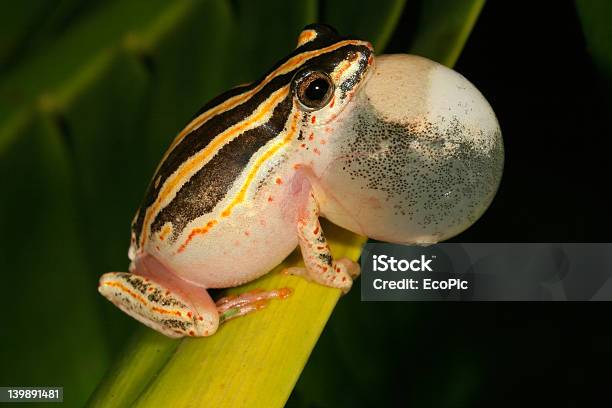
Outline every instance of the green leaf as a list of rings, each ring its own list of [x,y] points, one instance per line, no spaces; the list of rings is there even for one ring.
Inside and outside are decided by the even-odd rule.
[[[109,357],[103,334],[103,324],[99,317],[95,298],[91,296],[95,287],[89,279],[92,274],[86,261],[75,216],[77,208],[73,170],[65,144],[55,120],[47,115],[36,115],[14,145],[0,156],[0,184],[3,190],[0,202],[0,226],[3,236],[0,252],[3,294],[0,298],[3,315],[0,355],[4,369],[0,371],[0,383],[10,385],[33,385],[62,386],[66,388],[65,400],[68,405],[77,406],[83,403],[92,389],[92,385],[104,371]]]
[[[63,0],[56,8],[45,4],[2,16],[3,20],[20,19],[24,25],[7,26],[11,42],[0,57],[12,59],[0,80],[0,164],[3,198],[0,202],[0,225],[5,233],[1,239],[0,254],[6,286],[11,289],[4,298],[8,331],[1,336],[2,359],[11,370],[2,370],[2,383],[63,385],[68,406],[81,406],[117,349],[123,352],[89,401],[91,405],[109,406],[191,404],[223,397],[235,403],[249,401],[252,406],[280,406],[287,398],[340,295],[338,291],[274,273],[232,292],[255,287],[271,288],[288,285],[297,290],[292,298],[272,303],[267,310],[225,324],[213,338],[172,341],[141,327],[102,299],[95,290],[98,275],[109,270],[126,270],[129,223],[151,174],[166,146],[204,101],[236,84],[253,80],[294,47],[300,29],[320,16],[346,34],[351,33],[370,39],[378,50],[384,49],[401,14],[405,1],[361,2],[355,8],[352,2],[283,1],[167,0],[96,2],[93,10],[86,10],[72,0]],[[335,256],[357,257],[363,239],[326,225]],[[342,347],[338,355],[347,374],[360,370],[348,347]],[[338,309],[348,323],[359,294],[354,290]],[[350,328],[331,329],[342,342],[350,342]],[[373,371],[361,370],[356,380],[377,382]],[[124,338],[138,325],[137,335],[128,343]],[[378,317],[375,311],[360,315],[362,319]],[[374,357],[361,360],[364,366],[372,366]],[[43,26],[33,24],[45,16]],[[293,257],[284,266],[296,264]],[[375,340],[373,333],[363,339]],[[365,319],[353,324],[369,324]]]
[[[124,344],[121,356],[115,362],[90,399],[89,406],[96,407],[127,407],[132,405],[136,399],[145,389],[152,380],[154,375],[159,372],[172,356],[180,342],[172,340],[154,331],[144,328],[139,328],[129,343]]]
[[[333,406],[338,407],[384,406],[391,404],[391,390],[385,390],[397,381],[397,367],[396,354],[389,351],[389,345],[394,344],[397,355],[403,355],[406,350],[419,350],[412,346],[412,339],[417,337],[417,307],[407,308],[403,305],[392,302],[362,305],[359,300],[359,293],[356,286],[339,304],[305,368],[287,407]],[[411,53],[426,56],[452,67],[456,61],[472,29],[484,1],[424,0],[421,4],[421,13],[417,22],[418,29]],[[469,380],[458,376],[449,381],[451,395],[445,400],[446,406],[454,407],[468,406],[475,383],[471,370]],[[421,400],[414,406],[427,406]],[[451,369],[463,372],[460,366]],[[448,3],[445,9],[442,3]],[[437,41],[446,41],[440,45]],[[454,10],[458,15],[451,15]]]
[[[588,49],[592,56],[595,63],[600,71],[612,83],[612,2],[605,0],[576,0],[576,4],[582,27],[586,40]]]
[[[297,251],[272,272],[255,281],[237,288],[232,288],[228,293],[240,293],[257,288],[266,290],[290,286],[294,292],[287,300],[272,302],[265,310],[226,323],[210,338],[175,340],[150,335],[145,328],[136,344],[126,349],[121,361],[102,383],[90,401],[90,406],[128,406],[136,401],[135,406],[191,406],[204,403],[208,406],[225,406],[280,407],[285,403],[340,295],[340,290],[308,282],[301,278],[280,274],[285,267],[303,265]],[[331,225],[323,226],[330,238],[331,249],[336,256],[357,259],[365,239]],[[176,346],[176,351],[164,366],[162,362]],[[149,385],[143,390],[141,385],[150,381]],[[139,353],[137,359],[130,358],[135,353]],[[132,387],[124,384],[138,384]]]
[[[180,20],[194,7],[195,1],[181,0],[174,2],[167,2],[163,0],[150,0],[144,8],[142,2],[135,0],[114,3],[77,25],[53,45],[30,59],[19,68],[5,75],[0,83],[0,152],[7,147],[27,124],[37,105],[42,104],[48,109],[62,111],[77,96],[84,92],[103,75],[113,58],[114,54],[118,48],[125,47],[141,52],[150,47],[171,28],[180,24]]]
[[[249,82],[254,80],[265,72],[285,54],[286,54],[296,46],[299,33],[305,25],[315,22],[318,11],[318,5],[316,0],[301,0],[297,1],[275,0],[268,0],[264,2],[248,0],[236,0],[234,11],[235,20],[238,28],[233,44],[236,50],[241,50],[229,66],[234,68],[233,73],[241,82]],[[250,61],[245,67],[244,61]],[[277,23],[282,20],[282,24]]]
[[[454,66],[483,7],[485,0],[422,0],[420,12],[412,45],[410,49],[411,53],[423,56],[450,67]]]
[[[377,1],[361,0],[337,0],[335,1],[322,3],[326,6],[323,10],[323,22],[330,24],[334,27],[341,33],[345,35],[352,35],[369,40],[373,44],[374,48],[378,53],[382,53],[391,36],[396,25],[400,17],[405,4],[405,0],[381,0]]]

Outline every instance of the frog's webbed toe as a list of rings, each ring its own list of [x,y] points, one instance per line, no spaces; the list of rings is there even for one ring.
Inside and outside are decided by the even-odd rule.
[[[221,323],[247,314],[265,308],[271,299],[285,299],[291,295],[292,289],[286,287],[278,289],[266,291],[260,289],[256,289],[239,295],[232,295],[219,299],[216,304]]]

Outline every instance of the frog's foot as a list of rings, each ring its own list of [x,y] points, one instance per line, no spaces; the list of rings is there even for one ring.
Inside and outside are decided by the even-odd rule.
[[[215,305],[206,290],[183,281],[174,276],[156,274],[152,277],[151,268],[142,269],[142,265],[138,265],[135,271],[142,272],[145,276],[133,273],[113,272],[104,274],[100,279],[98,290],[101,294],[126,313],[146,325],[167,336],[175,338],[186,336],[210,336],[218,329],[219,317]],[[155,261],[146,261],[147,267],[156,266]]]
[[[265,308],[271,299],[284,299],[290,296],[293,291],[289,288],[282,288],[277,290],[265,291],[257,289],[238,295],[232,295],[219,299],[216,303],[217,310],[219,314],[220,324],[237,317]]]
[[[346,258],[342,258],[333,262],[332,267],[326,269],[324,265],[316,269],[314,274],[307,267],[289,267],[281,272],[287,275],[299,276],[309,281],[318,283],[323,285],[342,289],[345,294],[350,290],[353,280],[360,275],[360,267],[358,263]],[[322,273],[315,272],[320,270]]]
[[[285,273],[302,276],[307,279],[323,285],[338,288],[347,293],[351,288],[353,281],[360,273],[360,268],[358,264],[346,258],[334,260],[318,219],[319,213],[318,205],[312,193],[310,193],[306,208],[298,221],[298,237],[305,264],[304,268],[295,267],[285,269]]]

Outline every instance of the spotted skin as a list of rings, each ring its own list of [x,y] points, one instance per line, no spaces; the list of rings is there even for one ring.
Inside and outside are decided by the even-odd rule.
[[[375,56],[369,42],[340,36],[328,26],[311,24],[299,35],[297,48],[256,81],[230,90],[205,105],[173,140],[157,168],[132,224],[129,273],[113,272],[102,275],[98,291],[134,318],[170,337],[213,335],[221,323],[263,308],[272,299],[285,299],[291,292],[290,288],[245,293],[213,302],[206,289],[234,287],[256,279],[278,265],[299,245],[305,268],[289,268],[287,272],[347,292],[358,275],[360,266],[347,259],[336,259],[331,252],[318,218],[323,217],[353,232],[386,241],[402,243],[428,243],[451,237],[471,225],[491,202],[501,176],[503,149],[498,124],[487,102],[465,78],[433,62],[413,56]]]
[[[297,171],[320,153],[321,145],[314,145],[312,128],[333,120],[341,113],[371,67],[373,50],[369,42],[341,36],[330,27],[323,25],[306,26],[299,37],[296,49],[255,82],[231,90],[207,103],[174,139],[158,166],[132,224],[132,236],[129,254],[131,262],[130,273],[112,272],[101,277],[99,291],[124,311],[151,327],[171,337],[211,335],[217,330],[219,323],[261,308],[268,300],[288,297],[290,290],[286,288],[254,294],[246,294],[230,301],[212,302],[205,289],[236,286],[259,277],[279,263],[299,244],[310,238],[298,222],[311,196],[307,176]],[[306,109],[300,99],[297,83],[312,72],[322,72],[330,78],[333,98],[316,110]],[[318,281],[348,290],[351,280],[343,262],[335,264],[325,242],[326,250],[316,255],[308,255],[310,269],[322,262],[341,271]],[[142,287],[161,293],[161,297],[143,296]],[[305,134],[311,135],[307,148],[300,147]],[[175,301],[175,306],[164,309],[161,302]],[[307,221],[319,223],[313,214]],[[325,240],[321,232],[315,239]]]
[[[335,261],[319,221],[320,211],[314,195],[310,192],[308,201],[298,222],[298,228],[299,244],[305,264],[305,268],[293,267],[284,271],[289,274],[302,276],[325,286],[340,288],[345,294],[349,291],[355,278],[360,274],[360,268],[358,264],[346,258]]]
[[[99,285],[101,292],[113,297],[115,305],[136,318],[148,326],[170,337],[197,336],[207,335],[207,325],[203,323],[204,317],[188,309],[187,303],[179,294],[170,292],[162,286],[151,280],[132,273],[106,273],[101,279]]]

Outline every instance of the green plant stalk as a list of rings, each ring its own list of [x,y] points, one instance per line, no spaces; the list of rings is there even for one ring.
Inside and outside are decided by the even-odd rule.
[[[426,57],[449,67],[454,66],[476,22],[486,0],[428,0],[423,3],[417,25],[411,49],[411,53]]]
[[[90,407],[155,406],[189,406],[199,401],[209,406],[233,406],[268,407],[281,406],[285,403],[333,309],[341,294],[340,290],[326,287],[309,282],[302,278],[281,274],[283,268],[301,265],[299,252],[294,252],[288,259],[264,277],[241,287],[231,289],[228,293],[241,293],[255,288],[270,289],[289,287],[294,291],[288,299],[272,301],[264,310],[228,322],[222,325],[217,333],[207,338],[171,340],[144,328],[138,332],[133,342],[128,345],[116,365],[110,370],[89,401]],[[325,226],[333,253],[338,257],[358,258],[365,238],[329,224]]]
[[[133,401],[133,396],[139,395],[144,390],[151,380],[151,373],[157,373],[171,357],[180,343],[151,330],[143,328],[136,332],[131,340],[126,345],[121,355],[107,373],[104,381],[99,386],[90,399],[90,406],[129,406]],[[112,379],[111,381],[105,379]]]
[[[239,288],[230,289],[229,293],[239,293],[255,288],[270,289],[288,286],[295,290],[289,299],[273,302],[263,311],[228,322],[212,337],[201,339],[170,340],[141,329],[133,342],[124,352],[120,360],[105,377],[89,401],[89,406],[191,406],[205,404],[209,406],[229,406],[270,407],[282,406],[286,401],[334,307],[340,296],[340,290],[328,288],[280,273],[286,267],[300,265],[296,253],[272,272],[257,280]],[[430,57],[448,66],[454,65],[483,5],[485,0],[464,1],[454,0],[428,0],[417,31],[412,52]],[[357,259],[366,239],[329,224],[325,226],[334,256]],[[452,28],[441,33],[436,27],[445,25],[445,19],[450,19]],[[459,16],[460,24],[448,10],[454,10]],[[441,36],[447,40],[439,46]]]

